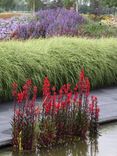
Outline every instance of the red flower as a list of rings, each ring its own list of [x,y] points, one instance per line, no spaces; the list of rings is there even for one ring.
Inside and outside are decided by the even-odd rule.
[[[17,94],[17,101],[18,103],[22,103],[24,96],[23,92],[21,92]]]
[[[32,80],[30,79],[26,81],[27,86],[30,87],[32,83]]]
[[[96,114],[95,113],[97,119],[99,116],[99,114],[100,110],[98,106],[95,111],[97,112],[95,112]]]
[[[97,97],[95,96],[91,96],[92,101],[97,101]]]
[[[64,109],[66,106],[66,102],[64,100],[61,104],[62,109]]]
[[[57,113],[61,107],[61,104],[59,103],[55,103],[55,109]]]
[[[74,96],[74,100],[73,98],[74,101],[75,103],[78,97],[78,92],[76,92]]]
[[[83,81],[85,76],[84,75],[84,69],[82,69],[80,73],[80,81],[82,82]]]
[[[90,104],[89,106],[89,110],[91,113],[94,112],[94,104]]]
[[[88,78],[86,76],[85,80],[86,90],[86,96],[89,96],[90,92],[90,82]]]
[[[52,89],[52,91],[56,92],[54,91],[56,91],[56,87],[54,86]]]
[[[67,104],[70,104],[70,101],[72,97],[72,92],[71,92],[67,94]]]
[[[74,89],[75,93],[78,89],[78,83],[77,83]]]
[[[37,86],[34,86],[33,89],[34,96],[35,95],[37,94]]]
[[[43,95],[46,96],[50,95],[50,82],[48,78],[49,77],[45,77],[43,87]]]
[[[27,84],[24,84],[23,89],[24,100],[25,99],[26,99],[28,95],[28,88]]]

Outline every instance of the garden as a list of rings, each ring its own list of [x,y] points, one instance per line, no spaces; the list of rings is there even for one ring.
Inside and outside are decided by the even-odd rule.
[[[71,155],[78,154],[82,156],[90,156],[95,150],[94,155],[98,153],[97,144],[102,131],[102,138],[104,134],[104,126],[101,126],[101,119],[106,118],[110,121],[106,116],[104,111],[104,118],[102,114],[105,104],[101,104],[100,97],[104,94],[99,91],[103,88],[116,88],[117,84],[117,15],[108,15],[93,13],[81,13],[74,9],[74,3],[63,3],[63,7],[57,5],[57,7],[51,7],[48,3],[47,7],[35,12],[36,7],[32,2],[33,9],[33,13],[29,12],[23,13],[19,12],[0,13],[0,103],[7,106],[7,103],[11,103],[11,113],[9,130],[10,128],[10,141],[5,146],[11,144],[10,149],[11,155],[17,155],[30,152],[35,155],[46,155],[52,154],[52,156],[56,155],[56,149],[62,151],[64,146],[65,151],[59,155],[68,156],[71,152]],[[116,95],[107,95],[110,96],[116,101]],[[113,118],[114,122],[117,119]],[[56,4],[53,2],[52,6]],[[4,148],[8,151],[9,149]],[[1,154],[4,153],[5,149]]]

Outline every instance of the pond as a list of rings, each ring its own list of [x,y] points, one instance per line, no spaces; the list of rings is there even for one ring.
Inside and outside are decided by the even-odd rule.
[[[117,156],[117,123],[111,123],[113,124],[104,125],[100,127],[100,133],[101,135],[98,139],[91,143],[87,142],[88,143],[84,142],[74,143],[63,146],[58,146],[51,149],[45,150],[47,149],[43,149],[37,152],[36,154],[32,153],[12,153],[12,150],[9,148],[0,149],[0,156]]]

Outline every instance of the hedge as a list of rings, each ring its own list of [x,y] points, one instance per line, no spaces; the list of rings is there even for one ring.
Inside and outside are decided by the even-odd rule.
[[[67,83],[71,83],[73,86],[76,82],[81,68],[84,68],[86,74],[89,78],[91,82],[92,89],[107,86],[117,85],[117,40],[114,38],[89,39],[83,38],[77,38],[58,37],[54,38],[22,41],[4,41],[0,42],[0,91],[1,91],[0,95],[0,99],[5,101],[11,99],[11,84],[16,81],[20,86],[28,79],[32,79],[34,83],[39,86],[39,92],[41,92],[43,82],[43,78],[47,75],[53,85],[56,84],[59,88],[62,84]]]

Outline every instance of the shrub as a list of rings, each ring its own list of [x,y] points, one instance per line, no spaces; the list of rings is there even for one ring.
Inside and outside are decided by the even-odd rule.
[[[83,17],[79,15],[80,14],[74,11],[75,10],[70,10],[58,8],[59,9],[55,9],[41,10],[37,13],[36,12],[36,17],[35,17],[37,20],[31,22],[25,25],[20,25],[17,30],[13,33],[12,37],[24,39],[31,38],[47,37],[54,36],[64,36],[62,35],[71,36],[77,36],[78,34],[78,26],[84,22]]]
[[[23,87],[23,91],[17,94],[17,84],[13,82],[13,92],[14,100],[18,102],[14,104],[14,108],[13,129],[13,148],[20,150],[32,150],[34,145],[34,136],[36,135],[34,130],[37,124],[39,125],[37,139],[37,145],[35,143],[35,147],[38,145],[38,147],[46,147],[51,146],[56,144],[65,143],[68,139],[76,140],[80,138],[84,141],[87,137],[89,132],[92,136],[98,134],[98,126],[99,108],[97,105],[97,97],[92,96],[91,101],[89,97],[90,91],[90,83],[88,78],[84,74],[84,70],[82,70],[80,74],[79,80],[72,91],[70,84],[64,84],[57,93],[56,86],[51,87],[50,81],[49,81],[48,77],[45,77],[43,87],[43,99],[41,109],[35,109],[35,104],[37,89],[34,85],[33,91],[32,100],[30,100],[31,80],[28,80]],[[40,117],[39,115],[40,112]]]
[[[14,81],[19,83],[19,88],[20,90],[22,85],[26,80],[27,78],[31,78],[34,82],[35,85],[40,84],[39,91],[41,91],[42,86],[44,77],[47,75],[53,85],[57,83],[57,90],[62,85],[66,83],[71,83],[74,87],[80,70],[83,66],[87,77],[88,76],[91,82],[91,86],[93,89],[98,87],[99,88],[106,86],[106,87],[114,85],[117,85],[117,69],[116,71],[117,65],[117,40],[113,38],[107,39],[90,39],[72,38],[60,37],[58,38],[54,38],[34,40],[24,41],[26,42],[18,41],[6,41],[0,42],[0,59],[1,57],[0,66],[0,92],[1,90],[0,99],[3,100],[7,100],[11,99],[11,85]]]
[[[85,19],[85,23],[80,26],[79,29],[79,35],[85,37],[92,37],[96,38],[107,37],[117,37],[117,29],[114,25],[110,25],[106,24],[102,21],[98,22],[97,21],[93,22],[95,21],[89,19]]]

